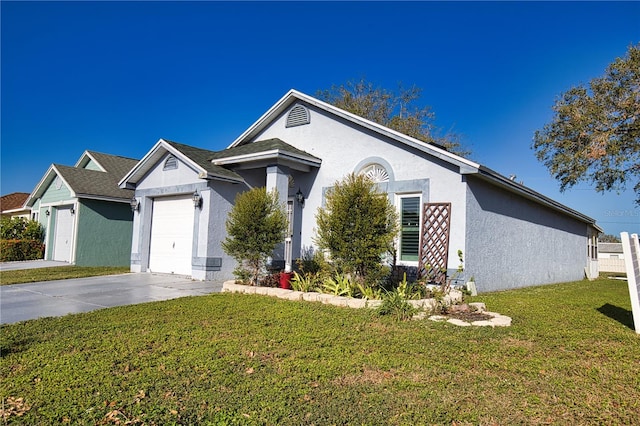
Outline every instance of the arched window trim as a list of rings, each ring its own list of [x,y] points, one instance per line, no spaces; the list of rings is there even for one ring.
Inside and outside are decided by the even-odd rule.
[[[390,176],[388,172],[385,167],[378,163],[369,163],[360,170],[360,174],[364,175],[370,179],[374,183],[386,183],[390,181]]]

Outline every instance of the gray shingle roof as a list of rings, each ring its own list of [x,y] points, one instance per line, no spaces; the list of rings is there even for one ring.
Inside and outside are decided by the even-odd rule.
[[[219,159],[259,153],[276,150],[280,150],[295,154],[313,158],[320,161],[318,158],[304,151],[294,147],[277,138],[274,138],[266,140],[258,141],[242,145],[216,152],[212,159]]]
[[[133,169],[138,162],[138,160],[130,158],[118,156],[91,151],[87,151],[90,155],[94,157],[107,172],[114,175],[117,181],[121,180],[131,169]]]
[[[622,243],[609,243],[599,242],[598,245],[598,252],[601,253],[623,253]]]
[[[217,152],[194,147],[169,140],[162,139],[167,143],[178,150],[197,164],[209,173],[213,175],[230,178],[236,180],[242,180],[242,177],[234,172],[223,167],[212,164],[211,161],[217,154]]]
[[[128,199],[133,198],[133,190],[119,189],[118,184],[119,179],[116,173],[105,172],[74,167],[56,164],[53,165],[63,179],[67,182],[78,198],[88,197],[98,197]],[[107,165],[101,163],[106,170]]]

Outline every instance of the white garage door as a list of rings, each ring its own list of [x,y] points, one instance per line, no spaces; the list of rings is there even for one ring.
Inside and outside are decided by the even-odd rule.
[[[71,206],[63,206],[56,208],[53,248],[53,260],[59,261],[70,262],[71,260],[71,253],[73,229],[73,216],[71,213]]]
[[[150,255],[149,268],[151,272],[171,273],[182,275],[192,275],[192,245],[194,228],[194,206],[190,195],[159,198],[154,200],[153,207],[150,246]]]

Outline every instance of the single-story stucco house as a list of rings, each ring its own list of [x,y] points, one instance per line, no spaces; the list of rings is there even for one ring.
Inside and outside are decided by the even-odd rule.
[[[134,191],[119,188],[118,183],[127,172],[137,164],[138,160],[90,151],[85,151],[74,167],[56,164],[50,166],[27,200],[26,205],[31,208],[33,218],[40,221],[45,229],[45,259],[63,261],[82,266],[125,266],[130,264],[133,213],[129,204]]]
[[[600,230],[592,219],[505,177],[480,164],[367,120],[292,89],[223,151],[211,151],[161,139],[120,182],[120,188],[135,190],[135,206],[131,259],[131,270],[135,272],[161,272],[187,275],[197,279],[231,280],[236,262],[222,251],[220,242],[226,237],[225,222],[237,194],[250,188],[264,186],[277,189],[290,218],[290,233],[281,250],[274,253],[274,261],[288,270],[303,250],[313,247],[316,211],[323,203],[325,191],[349,173],[367,174],[398,208],[402,229],[397,242],[397,262],[410,268],[426,264],[453,269],[458,267],[458,249],[464,253],[466,278],[474,277],[479,292],[582,279],[586,275],[597,276],[596,241]]]

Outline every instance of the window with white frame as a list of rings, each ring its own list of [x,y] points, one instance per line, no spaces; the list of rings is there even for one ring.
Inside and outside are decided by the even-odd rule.
[[[418,194],[407,194],[398,196],[398,202],[400,221],[400,230],[398,258],[401,262],[417,262],[419,258],[421,211],[421,196]]]

